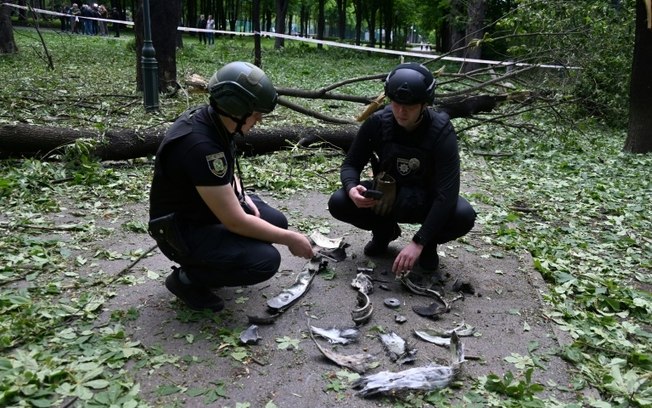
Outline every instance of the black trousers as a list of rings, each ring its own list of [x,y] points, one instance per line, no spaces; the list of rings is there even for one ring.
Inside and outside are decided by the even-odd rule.
[[[389,240],[397,223],[422,224],[431,208],[432,202],[428,200],[425,192],[417,190],[399,189],[394,208],[388,216],[379,216],[369,208],[358,208],[349,197],[346,191],[342,187],[330,197],[328,204],[329,211],[333,217],[361,229],[371,231],[376,237]],[[448,242],[465,235],[474,227],[476,212],[466,199],[458,197],[457,205],[447,218],[447,222],[438,234],[434,238],[434,242],[429,247]],[[360,183],[369,189],[372,184],[370,180]]]
[[[193,283],[210,287],[238,286],[251,285],[264,281],[272,277],[278,270],[281,260],[280,253],[271,243],[234,234],[221,224],[206,225],[202,224],[177,222],[178,231],[188,250],[188,254],[183,256],[176,256],[167,251],[165,243],[158,242],[160,250],[170,259],[179,264]],[[249,195],[260,211],[260,217],[278,227],[287,229],[288,221],[284,214],[266,203],[256,195]]]

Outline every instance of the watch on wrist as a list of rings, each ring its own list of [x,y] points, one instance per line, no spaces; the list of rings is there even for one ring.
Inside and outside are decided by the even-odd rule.
[[[425,245],[425,240],[423,236],[419,233],[418,232],[413,236],[412,241],[415,243],[421,245]]]

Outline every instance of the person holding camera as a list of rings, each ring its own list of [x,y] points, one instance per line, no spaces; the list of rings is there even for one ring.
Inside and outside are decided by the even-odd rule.
[[[286,245],[293,255],[308,259],[314,256],[311,242],[304,234],[288,230],[288,221],[284,214],[269,205],[256,195],[246,192],[241,177],[234,137],[246,135],[262,118],[263,114],[272,112],[276,105],[277,93],[269,78],[260,68],[245,62],[232,62],[219,69],[208,81],[209,99],[210,103],[184,112],[168,130],[157,151],[153,178],[150,193],[149,232],[164,255],[179,264],[166,279],[165,284],[168,290],[195,310],[209,309],[216,312],[223,309],[225,302],[212,290],[226,286],[252,285],[270,279],[278,270],[281,260],[280,254],[272,243]]]
[[[399,223],[420,224],[419,228],[407,245],[400,250],[393,263],[392,270],[397,276],[402,276],[414,269],[417,263],[426,271],[435,271],[439,265],[437,245],[459,238],[469,232],[474,225],[476,213],[468,201],[459,196],[460,182],[460,161],[456,134],[447,114],[431,109],[436,82],[433,75],[423,64],[405,63],[397,66],[386,76],[384,90],[390,104],[372,115],[362,124],[347,153],[340,170],[341,188],[330,197],[328,204],[329,211],[334,218],[372,232],[372,238],[364,248],[365,255],[372,257],[386,254],[390,242],[402,235]],[[361,175],[368,163],[372,166],[373,180],[361,180]]]

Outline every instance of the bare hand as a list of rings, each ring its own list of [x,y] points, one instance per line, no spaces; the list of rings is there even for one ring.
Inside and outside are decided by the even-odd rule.
[[[303,235],[295,232],[292,241],[288,244],[288,248],[293,255],[307,259],[311,259],[314,255],[313,247],[310,241],[307,237]]]
[[[358,185],[350,190],[348,194],[351,199],[358,208],[370,208],[377,204],[378,200],[371,198],[365,198],[362,194],[368,189],[362,185]]]
[[[395,259],[393,264],[392,271],[398,278],[412,271],[413,268],[423,249],[422,245],[411,242],[407,246],[402,249]]]
[[[253,215],[257,217],[260,217],[260,213],[257,207],[254,203],[252,199],[247,195],[244,196],[245,200],[245,201],[248,206],[253,212],[254,213]]]

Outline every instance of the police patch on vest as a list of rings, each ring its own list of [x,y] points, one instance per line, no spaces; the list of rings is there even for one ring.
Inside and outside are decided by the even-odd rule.
[[[224,152],[213,154],[206,156],[206,158],[210,171],[216,176],[220,178],[225,176],[228,170],[228,166]]]
[[[415,171],[420,168],[420,161],[416,158],[405,159],[403,158],[397,158],[397,171],[403,176],[407,176],[410,172]]]

